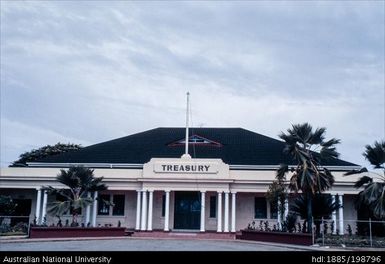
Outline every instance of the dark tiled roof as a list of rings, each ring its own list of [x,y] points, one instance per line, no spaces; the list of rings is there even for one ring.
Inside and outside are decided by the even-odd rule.
[[[158,128],[109,141],[89,146],[73,152],[69,152],[39,160],[36,162],[63,163],[117,163],[140,164],[146,163],[152,158],[179,158],[184,152],[184,146],[172,144],[185,137],[185,128]],[[189,146],[189,154],[194,158],[220,158],[226,163],[232,165],[277,165],[281,163],[292,164],[296,164],[288,155],[283,153],[285,143],[281,141],[250,131],[240,128],[190,128],[190,135],[197,135],[203,137],[212,141],[220,143],[220,147],[211,145],[201,145]],[[358,166],[355,164],[338,159],[325,160],[322,165],[329,166]]]

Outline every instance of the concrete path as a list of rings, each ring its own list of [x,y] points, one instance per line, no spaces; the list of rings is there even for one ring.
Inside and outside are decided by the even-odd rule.
[[[129,238],[112,238],[84,239],[73,240],[65,239],[48,240],[44,239],[28,239],[0,240],[0,251],[300,251],[319,250],[312,247],[256,242],[233,240],[190,240],[168,239]]]

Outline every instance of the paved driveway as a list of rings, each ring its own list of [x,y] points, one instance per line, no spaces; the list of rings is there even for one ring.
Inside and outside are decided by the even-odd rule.
[[[126,238],[122,239],[104,239],[61,241],[0,241],[0,251],[281,251],[306,250],[306,247],[290,247],[263,243],[239,241],[221,240],[181,240],[130,238]]]

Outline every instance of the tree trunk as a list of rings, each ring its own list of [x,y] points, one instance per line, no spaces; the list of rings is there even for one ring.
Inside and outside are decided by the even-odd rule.
[[[315,232],[316,236],[321,236],[321,221],[317,221],[319,220],[315,221],[314,220],[315,227],[316,225],[316,230]]]
[[[313,194],[309,193],[307,195],[307,216],[308,228],[307,232],[310,233],[312,232],[312,195]]]
[[[73,217],[71,226],[75,226],[73,227],[77,226],[77,213],[75,209],[74,210]]]

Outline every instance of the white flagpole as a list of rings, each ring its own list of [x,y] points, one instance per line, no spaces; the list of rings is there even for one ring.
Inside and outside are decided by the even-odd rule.
[[[185,154],[188,155],[189,132],[188,129],[189,131],[189,92],[187,92],[187,101],[186,118],[186,128],[185,145]]]

